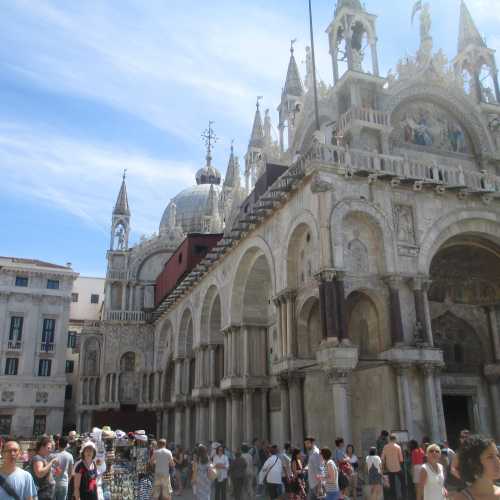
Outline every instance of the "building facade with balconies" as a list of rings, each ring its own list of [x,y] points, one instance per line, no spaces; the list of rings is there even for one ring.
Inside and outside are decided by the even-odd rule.
[[[46,433],[62,432],[66,385],[66,346],[72,288],[77,275],[69,266],[62,266],[31,259],[0,257],[0,434],[29,437]]]
[[[269,112],[262,121],[258,102],[245,163],[246,190],[223,193],[232,208],[223,212],[224,233],[217,245],[154,307],[148,281],[162,267],[152,263],[167,259],[169,236],[165,233],[130,250],[126,247],[108,252],[109,271],[106,289],[105,320],[82,333],[83,397],[80,406],[82,431],[117,414],[124,417],[147,414],[144,426],[171,441],[188,446],[200,441],[217,440],[234,449],[256,437],[301,446],[304,435],[315,435],[321,444],[331,445],[338,435],[365,453],[382,429],[406,431],[409,438],[456,439],[460,426],[500,437],[500,96],[495,59],[476,28],[465,3],[461,5],[458,54],[451,63],[433,47],[429,6],[420,6],[420,46],[416,55],[399,60],[396,73],[380,76],[377,47],[376,16],[369,14],[358,0],[339,0],[328,31],[334,84],[315,83],[310,49],[306,55],[307,73],[304,85],[292,50],[279,109],[279,144],[272,142]],[[128,209],[113,215],[113,236],[124,246],[130,215]],[[284,167],[279,176],[259,185],[273,164]],[[176,229],[175,204],[167,212],[168,229]],[[225,180],[240,177],[233,161]],[[148,268],[148,279],[136,280]]]

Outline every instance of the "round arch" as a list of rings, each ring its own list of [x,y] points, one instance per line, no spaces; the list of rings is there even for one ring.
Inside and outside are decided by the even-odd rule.
[[[220,333],[222,318],[222,310],[219,289],[215,284],[211,284],[205,294],[200,313],[199,331],[200,333],[199,344],[219,343],[223,337],[217,338]]]
[[[341,269],[345,268],[344,257],[344,252],[345,244],[343,230],[343,223],[345,218],[349,215],[358,213],[364,216],[381,231],[383,238],[384,266],[387,273],[392,273],[396,268],[396,247],[394,235],[385,215],[381,210],[369,202],[356,199],[348,199],[340,202],[334,206],[330,219],[331,245],[332,246],[333,266]]]
[[[297,152],[301,154],[305,154],[312,143],[313,139],[313,135],[316,130],[316,124],[315,117],[313,111],[306,116],[305,115],[302,124],[302,133],[298,135],[296,140],[294,140],[294,152]],[[334,121],[331,116],[324,114],[320,114],[319,118],[320,126],[320,130],[323,126],[327,126]],[[327,139],[327,143],[329,143],[328,138]]]
[[[193,318],[192,311],[190,306],[186,306],[181,316],[181,322],[180,320],[177,348],[177,356],[189,356],[192,354],[193,340]]]
[[[315,358],[315,352],[322,340],[322,335],[320,318],[319,299],[316,295],[310,295],[303,301],[298,309],[297,322],[297,354],[299,358],[306,359],[311,359]]]

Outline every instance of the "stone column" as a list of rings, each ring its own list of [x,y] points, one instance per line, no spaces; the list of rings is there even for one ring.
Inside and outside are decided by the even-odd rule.
[[[185,445],[190,449],[193,444],[193,440],[194,441],[193,437],[195,429],[192,428],[192,422],[193,406],[189,404],[186,407],[185,416],[185,420],[184,424],[185,426]]]
[[[182,438],[182,429],[184,424],[183,419],[183,408],[180,406],[176,406],[175,409],[175,429],[174,440],[176,444],[179,444],[184,445]]]
[[[111,298],[111,294],[112,286],[111,282],[107,281],[105,289],[105,311],[107,312],[111,311],[112,305]]]
[[[331,269],[326,269],[315,275],[319,285],[320,313],[322,333],[323,339],[329,339],[338,337],[337,327],[338,323],[337,296],[337,292],[334,284],[335,274],[335,270]]]
[[[370,42],[371,50],[372,61],[373,67],[373,73],[375,76],[379,76],[379,65],[378,58],[377,45],[376,40],[374,40]]]
[[[234,357],[233,352],[234,348],[233,343],[232,328],[227,329],[228,349],[227,354],[228,372],[228,376],[231,377],[234,375],[233,366],[233,361]]]
[[[337,271],[334,283],[336,290],[337,305],[338,319],[338,327],[337,334],[339,341],[341,341],[348,338],[347,316],[345,295],[344,286],[344,273]]]
[[[209,422],[208,399],[201,399],[199,407],[199,421],[198,425],[199,431],[199,441],[203,443],[208,443],[209,426]]]
[[[254,436],[253,398],[254,390],[252,389],[246,389],[244,393],[245,418],[245,440],[247,443],[251,443]]]
[[[157,411],[155,412],[156,418],[156,439],[160,439],[162,435],[162,413],[161,411]]]
[[[209,387],[213,388],[214,386],[215,388],[216,376],[216,348],[217,346],[213,344],[209,346],[209,368],[210,372],[209,377]]]
[[[276,308],[277,326],[277,332],[278,344],[277,348],[278,352],[278,359],[282,359],[283,355],[283,330],[282,325],[281,306],[281,302],[279,296],[273,299]]]
[[[303,393],[302,392],[302,377],[297,374],[291,374],[288,380],[289,384],[290,402],[291,441],[292,446],[300,448],[302,445],[304,437]]]
[[[210,425],[209,436],[209,440],[213,442],[217,439],[217,400],[214,396],[209,401],[209,415]]]
[[[485,366],[485,375],[487,380],[491,403],[491,410],[493,421],[493,429],[497,443],[500,442],[500,364],[499,363],[492,365]]]
[[[415,306],[416,320],[421,327],[424,334],[426,344],[428,344],[431,348],[434,345],[433,340],[431,320],[430,311],[427,292],[428,292],[428,287],[429,281],[424,277],[419,276],[412,279]]]
[[[290,442],[290,397],[289,393],[288,382],[286,378],[279,378],[280,390],[281,401],[282,433],[282,442],[285,443]]]
[[[281,345],[282,343],[282,349],[281,358],[288,358],[288,333],[287,329],[288,325],[287,320],[286,299],[282,294],[279,299],[280,301],[281,328],[282,334]]]
[[[409,371],[412,365],[408,364],[397,364],[396,368],[398,380],[398,388],[399,408],[403,410],[401,417],[401,424],[408,432],[410,436],[414,436],[413,415],[411,403],[411,394],[409,384]]]
[[[175,395],[178,396],[182,394],[182,375],[183,359],[179,358],[175,360]]]
[[[240,330],[240,337],[242,337],[242,347],[241,351],[243,356],[243,367],[242,376],[250,376],[251,367],[250,352],[250,340],[249,327],[243,325]]]
[[[327,373],[329,383],[332,387],[333,402],[334,410],[334,416],[335,436],[343,437],[346,443],[352,442],[351,423],[351,419],[348,394],[348,381],[349,371],[335,369],[331,369]]]
[[[427,420],[433,442],[437,442],[441,436],[439,434],[439,418],[437,406],[435,386],[434,376],[435,372],[435,366],[431,364],[422,364],[422,370],[424,377],[424,387],[426,403]]]
[[[446,426],[444,412],[442,391],[441,374],[441,370],[444,368],[438,366],[435,370],[435,374],[434,378],[436,395],[436,402],[438,414],[438,418],[439,436],[443,441],[447,439]]]
[[[287,356],[291,358],[295,357],[297,352],[296,343],[295,320],[295,308],[296,292],[288,292],[286,295],[286,306],[287,328]]]
[[[261,389],[261,418],[262,426],[261,439],[265,440],[269,439],[269,421],[268,398],[268,389]]]
[[[169,418],[168,414],[168,410],[166,410],[161,412],[162,414],[161,435],[158,437],[166,439],[168,444],[170,436],[168,436],[168,427],[169,423],[168,418]]]
[[[232,401],[230,393],[226,393],[226,437],[225,442],[226,440],[226,446],[230,449],[232,449]]]
[[[232,421],[231,425],[232,437],[231,439],[232,443],[232,449],[234,450],[240,447],[242,442],[242,426],[241,409],[242,395],[240,391],[234,390],[231,391],[232,407]]]
[[[389,288],[390,323],[391,327],[391,337],[393,346],[404,344],[404,337],[402,320],[399,288],[402,281],[400,276],[394,275],[386,277],[386,282]]]
[[[229,343],[227,330],[223,330],[224,351],[224,369],[223,378],[227,378],[229,375]]]
[[[122,297],[121,310],[124,311],[126,310],[126,306],[127,306],[126,302],[127,294],[127,286],[126,282],[122,282]]]
[[[498,326],[497,317],[497,311],[494,305],[486,308],[485,307],[488,318],[489,330],[491,339],[491,343],[494,355],[495,361],[500,361],[500,334]]]
[[[232,354],[233,376],[241,376],[241,368],[239,352],[240,352],[240,341],[239,328],[233,326],[232,331]]]

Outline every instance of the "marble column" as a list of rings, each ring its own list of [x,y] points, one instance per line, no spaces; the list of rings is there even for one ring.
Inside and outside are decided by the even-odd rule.
[[[296,447],[301,448],[303,443],[304,435],[303,395],[302,388],[302,377],[297,374],[291,374],[288,380],[289,384],[290,404],[290,415],[291,437],[291,444]]]
[[[489,330],[491,339],[491,343],[494,355],[495,361],[500,361],[500,334],[498,326],[497,317],[498,312],[495,306],[491,306],[486,308],[486,310],[488,317]]]
[[[346,303],[344,285],[344,273],[337,271],[334,283],[336,290],[337,307],[338,319],[338,326],[337,335],[339,340],[341,341],[348,338],[347,315]]]
[[[209,432],[209,440],[213,442],[217,439],[217,399],[213,396],[209,401],[209,418],[210,424],[209,422],[210,427]]]
[[[239,352],[240,354],[240,346],[241,348],[240,342],[241,338],[239,334],[239,328],[235,327],[232,330],[232,344],[233,348],[232,350],[232,354],[233,376],[241,376],[241,366]]]
[[[225,442],[226,440],[226,446],[230,449],[232,449],[232,403],[231,394],[227,392],[226,397],[226,437]]]
[[[377,48],[377,44],[375,40],[373,40],[370,44],[371,48],[371,52],[373,69],[373,73],[375,76],[379,76],[379,65]]]
[[[261,392],[261,439],[265,440],[269,439],[269,420],[268,397],[268,389],[262,389]]]
[[[348,383],[349,371],[332,369],[327,372],[328,380],[332,388],[334,415],[334,425],[335,435],[344,439],[346,443],[352,442],[351,421],[348,392]]]
[[[192,422],[193,418],[192,417],[194,408],[189,403],[186,407],[185,416],[185,423],[184,421],[185,429],[185,443],[184,443],[186,447],[191,448],[194,443],[194,438],[193,440],[195,429],[193,429]],[[197,419],[195,419],[195,427],[196,425]]]
[[[127,284],[124,282],[122,282],[122,297],[121,310],[124,311],[125,311],[127,306],[126,302],[127,294]]]
[[[433,442],[437,442],[441,436],[439,434],[439,418],[437,406],[435,386],[434,375],[435,377],[435,367],[431,364],[425,364],[421,366],[424,378],[424,388],[426,404],[426,408],[428,427],[430,429]]]
[[[231,391],[232,405],[232,422],[231,426],[232,436],[232,447],[233,451],[240,447],[242,443],[242,414],[241,410],[242,400],[242,396],[241,391]]]
[[[274,303],[276,308],[277,326],[277,339],[278,343],[277,348],[278,359],[282,359],[283,355],[283,330],[282,325],[281,306],[281,302],[279,297],[274,299]]]
[[[412,365],[406,364],[397,364],[396,368],[398,380],[398,388],[399,408],[403,410],[401,417],[401,426],[406,430],[407,430],[410,436],[414,436],[413,415],[411,401],[411,395],[409,381],[409,372]]]
[[[288,383],[287,379],[281,377],[279,381],[280,386],[281,406],[281,414],[282,422],[281,426],[282,432],[282,443],[289,443],[291,434],[290,427],[290,399]]]
[[[208,445],[210,430],[210,426],[209,403],[209,399],[203,399],[201,403],[201,411],[200,420],[201,418],[200,427],[200,441]]]
[[[175,395],[178,396],[182,394],[182,375],[183,359],[179,358],[175,360]]]
[[[216,345],[210,345],[209,348],[209,368],[210,372],[209,377],[209,387],[213,388],[215,387],[216,379]]]
[[[180,406],[176,406],[175,409],[175,427],[174,440],[176,444],[185,445],[185,443],[183,443],[182,429],[184,424],[183,419],[183,408]]]
[[[404,337],[401,311],[400,294],[399,287],[401,286],[402,278],[396,275],[393,275],[386,278],[389,289],[390,324],[391,330],[391,336],[393,347],[404,343]]]
[[[243,356],[243,368],[242,375],[247,377],[250,376],[251,371],[250,346],[250,334],[248,326],[242,326],[240,330],[240,337],[242,337],[242,347],[241,351]]]
[[[295,310],[296,292],[288,292],[286,295],[286,306],[287,328],[287,356],[291,358],[295,357],[297,351],[296,344],[295,319]]]
[[[429,282],[425,277],[417,276],[412,281],[414,297],[416,321],[420,326],[424,335],[424,342],[433,348],[433,338],[429,304],[427,292]]]
[[[334,282],[336,273],[334,269],[325,269],[315,276],[319,286],[320,312],[322,335],[323,339],[338,337],[338,326],[337,293]]]
[[[245,434],[244,438],[247,443],[251,443],[254,436],[253,398],[254,390],[252,389],[246,389],[244,393],[245,420]]]
[[[282,343],[282,349],[281,358],[288,358],[288,332],[287,330],[288,326],[287,322],[286,299],[282,294],[279,299],[280,301],[281,328],[282,334],[281,345]]]
[[[228,330],[224,330],[223,332],[224,350],[224,369],[223,378],[227,378],[229,375],[229,347]]]
[[[233,365],[233,361],[234,357],[233,350],[234,350],[233,341],[232,328],[227,329],[228,347],[227,355],[228,369],[228,376],[230,377],[234,376]]]
[[[162,413],[161,411],[157,411],[155,412],[156,420],[156,439],[160,439],[162,435]]]
[[[488,386],[490,394],[490,399],[492,403],[492,409],[494,429],[497,444],[500,440],[500,382],[498,379],[488,381]]]
[[[443,441],[447,440],[445,417],[444,412],[442,391],[441,374],[443,367],[436,367],[435,371],[434,378],[436,397],[436,401],[438,416],[439,438]]]

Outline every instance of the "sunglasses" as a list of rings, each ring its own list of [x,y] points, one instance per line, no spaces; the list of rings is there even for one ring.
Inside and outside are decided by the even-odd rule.
[[[438,450],[430,450],[429,454],[430,453],[434,453],[438,454],[442,453]]]

